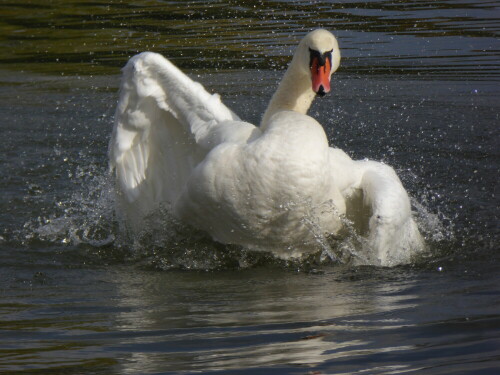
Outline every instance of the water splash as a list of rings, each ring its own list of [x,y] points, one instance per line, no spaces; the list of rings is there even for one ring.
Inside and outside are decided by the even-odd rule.
[[[72,181],[79,187],[68,199],[57,201],[50,215],[31,220],[24,225],[24,242],[40,241],[47,244],[73,248],[82,246],[101,250],[95,253],[106,258],[106,252],[121,251],[120,261],[125,259],[144,267],[163,270],[179,269],[200,270],[232,269],[253,267],[262,265],[288,268],[296,270],[309,270],[320,265],[339,264],[354,266],[380,264],[369,247],[366,239],[348,218],[340,216],[344,229],[339,236],[326,236],[321,230],[317,213],[339,216],[332,202],[327,202],[318,207],[311,207],[309,214],[302,220],[313,235],[319,247],[317,252],[290,259],[282,259],[268,252],[244,249],[240,246],[220,244],[214,241],[204,233],[181,223],[171,215],[168,207],[162,207],[147,217],[145,228],[142,232],[132,235],[115,214],[115,193],[113,179],[108,170],[97,163],[88,162],[78,166],[72,174]],[[429,208],[429,200],[423,199],[432,193],[425,191],[418,199],[412,198],[415,219],[431,251],[436,245],[453,239],[452,221],[439,211],[433,213]]]
[[[72,177],[81,188],[73,193],[69,198],[57,201],[53,210],[49,215],[44,217],[40,216],[25,223],[24,228],[26,232],[24,238],[28,242],[36,240],[44,242],[77,246],[83,244],[95,247],[101,247],[109,245],[115,241],[114,218],[114,191],[110,176],[95,164],[88,164],[84,166],[78,166]]]
[[[411,196],[412,212],[421,233],[424,237],[427,244],[432,247],[440,243],[454,241],[456,238],[454,221],[456,217],[450,217],[442,193],[433,189],[428,185],[423,183],[417,174],[410,170],[398,170],[397,172],[404,184],[417,191],[415,196]]]

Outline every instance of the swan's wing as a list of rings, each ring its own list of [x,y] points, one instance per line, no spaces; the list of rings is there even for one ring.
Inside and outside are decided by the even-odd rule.
[[[410,199],[394,169],[387,165],[371,161],[357,161],[356,163],[362,171],[362,178],[359,186],[363,193],[363,204],[371,210],[368,223],[369,231],[367,238],[369,247],[377,251],[377,257],[381,265],[390,266],[409,262],[414,254],[423,249],[424,245],[417,226],[412,216]]]
[[[353,161],[343,151],[331,148],[330,152],[332,168],[334,172],[335,182],[346,199],[346,215],[354,224],[357,230],[367,237],[367,245],[370,249],[367,253],[375,252],[381,265],[393,265],[408,262],[413,254],[423,248],[423,242],[417,226],[412,217],[410,200],[407,193],[393,168],[382,163],[367,160]]]
[[[238,117],[223,104],[217,94],[209,94],[200,84],[193,81],[166,59],[158,54],[146,52],[132,57],[124,68],[119,101],[115,116],[115,123],[110,146],[110,166],[116,170],[117,186],[121,200],[124,204],[128,221],[140,222],[145,214],[154,209],[162,202],[172,204],[179,195],[192,171],[213,147],[224,141],[244,141],[259,131],[254,126],[239,121]]]

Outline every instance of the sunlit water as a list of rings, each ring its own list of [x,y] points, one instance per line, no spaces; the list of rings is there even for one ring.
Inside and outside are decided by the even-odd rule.
[[[499,168],[499,7],[495,1],[400,1],[396,2],[214,1],[113,3],[103,2],[37,1],[1,4],[0,95],[1,130],[0,207],[0,373],[77,373],[110,374],[143,373],[291,374],[412,373],[447,374],[496,374],[500,365],[498,172]],[[119,69],[136,51],[153,50],[168,56],[211,91],[220,93],[225,103],[246,120],[257,124],[299,38],[307,31],[321,25],[337,34],[343,55],[341,70],[335,74],[332,94],[316,102],[309,113],[323,124],[332,145],[342,148],[355,159],[372,158],[394,166],[412,198],[414,212],[429,249],[409,266],[390,268],[355,266],[357,237],[351,236],[341,245],[299,261],[285,262],[266,255],[219,244],[166,216],[151,217],[148,231],[135,239],[125,236],[115,218],[113,182],[108,173],[107,150],[119,82]]]

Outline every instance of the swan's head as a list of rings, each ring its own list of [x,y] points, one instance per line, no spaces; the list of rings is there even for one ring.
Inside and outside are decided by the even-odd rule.
[[[299,44],[295,57],[299,59],[298,65],[304,73],[310,77],[313,91],[321,96],[330,91],[330,82],[331,76],[338,68],[340,64],[340,52],[336,38],[329,31],[322,29],[317,29],[306,35]]]

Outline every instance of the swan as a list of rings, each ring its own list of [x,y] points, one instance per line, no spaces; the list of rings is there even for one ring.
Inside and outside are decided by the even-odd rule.
[[[326,239],[342,237],[348,227],[354,228],[363,239],[363,247],[371,263],[387,266],[409,262],[412,255],[423,248],[424,243],[412,215],[409,197],[394,170],[389,165],[369,160],[354,161],[344,151],[329,146],[323,127],[306,114],[314,98],[329,93],[331,76],[340,65],[340,51],[336,38],[328,30],[318,29],[307,34],[300,42],[285,74],[263,115],[260,127],[243,121],[222,103],[219,95],[209,93],[160,54],[144,52],[132,57],[123,69],[123,76],[109,150],[110,166],[115,175],[117,195],[117,210],[133,234],[144,229],[145,217],[162,206],[181,222],[206,232],[216,241],[227,244],[237,244],[249,249],[271,251],[278,256],[286,259],[317,251],[323,247]]]

